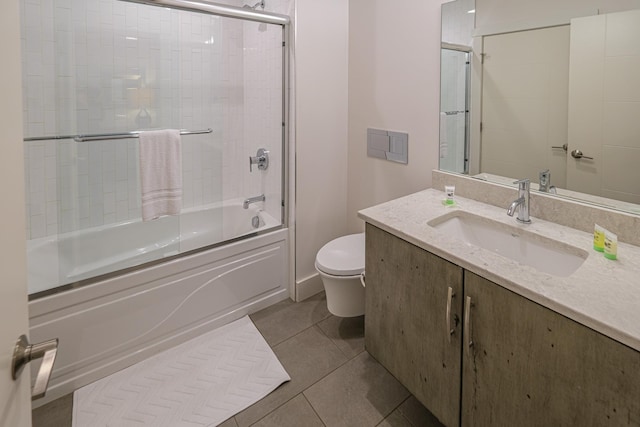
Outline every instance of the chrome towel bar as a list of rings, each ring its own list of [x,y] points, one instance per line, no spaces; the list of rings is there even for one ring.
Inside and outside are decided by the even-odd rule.
[[[138,138],[140,133],[145,131],[133,131],[126,133],[91,134],[89,135],[72,135],[52,136],[32,137],[24,138],[24,142],[34,141],[55,140],[68,139],[72,139],[77,142],[95,141],[104,140],[119,139]],[[202,130],[187,130],[181,129],[179,134],[183,135],[206,134],[214,131],[210,128]]]

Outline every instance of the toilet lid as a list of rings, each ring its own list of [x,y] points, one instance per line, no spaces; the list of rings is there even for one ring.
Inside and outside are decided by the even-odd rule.
[[[323,272],[329,274],[339,276],[345,276],[358,275],[364,271],[365,265],[365,233],[360,233],[344,236],[330,241],[321,248],[316,257],[316,267]]]

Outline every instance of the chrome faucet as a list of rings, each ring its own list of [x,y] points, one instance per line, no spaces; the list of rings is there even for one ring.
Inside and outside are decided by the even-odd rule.
[[[249,158],[250,172],[252,172],[252,165],[257,164],[259,170],[267,170],[269,163],[269,151],[263,148],[258,149],[255,157],[251,156]]]
[[[519,185],[518,198],[514,201],[513,201],[506,211],[509,216],[513,216],[517,208],[518,212],[517,221],[521,223],[527,224],[531,223],[529,215],[530,193],[530,179],[524,179],[513,182]]]
[[[551,185],[551,177],[550,170],[546,169],[539,173],[539,191],[544,192],[550,193],[557,194],[556,186]]]
[[[253,203],[262,201],[263,203],[265,200],[265,196],[266,195],[262,194],[261,195],[245,199],[243,203],[243,207],[244,209],[248,209],[249,205]]]

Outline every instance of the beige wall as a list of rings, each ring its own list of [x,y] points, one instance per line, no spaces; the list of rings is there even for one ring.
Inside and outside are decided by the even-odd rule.
[[[344,0],[297,0],[295,22],[296,29],[295,42],[295,81],[296,93],[295,104],[296,126],[295,142],[296,146],[296,189],[295,193],[296,263],[295,273],[298,292],[295,298],[299,300],[323,288],[314,268],[316,252],[328,241],[346,233],[347,183],[348,36],[348,2]]]
[[[349,5],[349,123],[347,220],[349,232],[363,231],[363,222],[357,218],[357,210],[411,193],[431,186],[431,170],[438,167],[440,40],[440,1],[406,0],[399,2],[384,0],[350,0]],[[366,156],[366,131],[368,127],[405,132],[409,134],[409,163],[404,165]]]
[[[628,10],[640,8],[640,0],[509,0],[476,0],[476,27],[479,34],[492,34],[520,29],[527,29],[551,25],[566,24],[573,18]]]

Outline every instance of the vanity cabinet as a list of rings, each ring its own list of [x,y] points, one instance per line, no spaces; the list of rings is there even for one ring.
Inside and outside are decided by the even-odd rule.
[[[640,425],[640,353],[626,346],[403,240],[372,225],[366,224],[366,295],[365,344],[368,352],[384,366],[446,426],[571,426]],[[449,287],[455,294],[449,299]]]
[[[463,269],[402,240],[378,228],[367,224],[366,233],[366,292],[365,345],[369,353],[384,366],[421,402],[446,425],[457,425],[459,416],[461,361],[460,357],[461,345],[462,291]],[[449,301],[449,316],[445,318]]]
[[[640,426],[640,353],[626,346],[475,274],[465,270],[464,278],[465,312],[463,347],[462,403],[461,426],[513,425],[518,426],[536,425],[545,426]]]

